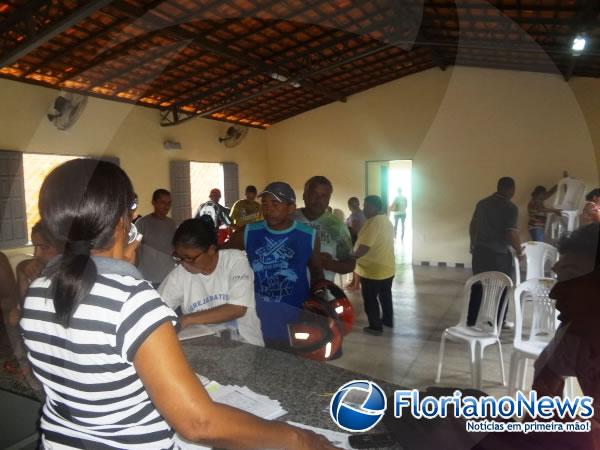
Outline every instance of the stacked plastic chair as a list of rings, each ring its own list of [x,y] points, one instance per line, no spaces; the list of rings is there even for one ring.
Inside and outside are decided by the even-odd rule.
[[[557,194],[556,194],[553,207],[563,211],[560,217],[554,214],[549,215],[546,227],[545,234],[549,242],[555,242],[559,240],[561,236],[568,232],[575,230],[578,226],[578,221],[581,207],[585,193],[585,182],[575,178],[567,177],[560,180],[557,185]]]

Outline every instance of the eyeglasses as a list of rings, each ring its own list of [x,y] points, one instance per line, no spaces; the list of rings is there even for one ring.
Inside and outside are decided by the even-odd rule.
[[[194,264],[198,258],[206,252],[201,252],[196,255],[196,256],[189,258],[191,257],[180,257],[174,253],[172,254],[172,258],[175,263],[178,264],[185,263],[190,264]]]

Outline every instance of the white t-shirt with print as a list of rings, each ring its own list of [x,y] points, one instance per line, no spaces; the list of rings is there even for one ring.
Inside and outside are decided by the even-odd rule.
[[[242,339],[248,343],[263,346],[264,344],[262,336],[260,322],[256,313],[256,309],[254,293],[254,274],[245,255],[241,250],[219,250],[219,258],[215,270],[209,275],[189,273],[182,265],[177,266],[165,279],[159,287],[159,292],[164,302],[174,309],[181,307],[182,314],[189,314],[214,308],[227,304],[237,305],[246,307],[246,314],[232,322],[232,326],[237,329]]]

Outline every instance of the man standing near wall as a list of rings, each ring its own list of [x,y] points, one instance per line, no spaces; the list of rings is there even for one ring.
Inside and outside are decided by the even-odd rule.
[[[175,222],[171,218],[167,216],[171,207],[171,196],[169,191],[165,189],[157,189],[152,196],[153,213],[140,218],[136,223],[137,230],[144,235],[138,253],[138,268],[147,280],[151,282],[153,287],[157,288],[163,280],[175,266],[172,256],[173,249],[172,244],[172,239],[177,228]]]
[[[303,197],[305,207],[296,210],[294,219],[300,223],[304,223],[315,229],[320,240],[321,248],[320,259],[325,276],[328,280],[333,281],[336,273],[343,274],[353,272],[356,262],[352,255],[352,243],[349,230],[345,224],[335,215],[327,212],[333,189],[331,182],[325,176],[314,176],[305,183]]]
[[[472,269],[474,275],[489,271],[499,271],[511,277],[512,273],[512,256],[509,249],[512,247],[519,259],[522,255],[521,243],[517,227],[518,217],[518,208],[511,200],[515,192],[515,181],[509,177],[503,177],[498,180],[496,192],[478,202],[470,224],[470,248],[472,255]],[[467,325],[473,325],[477,318],[481,302],[482,292],[481,285],[473,285],[467,320]],[[505,321],[506,311],[502,322],[504,328],[511,328],[512,324]],[[501,309],[508,297],[505,292],[502,302]]]

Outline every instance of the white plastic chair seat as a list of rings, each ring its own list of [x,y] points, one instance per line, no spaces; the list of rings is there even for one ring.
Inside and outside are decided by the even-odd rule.
[[[522,353],[524,357],[531,359],[536,359],[546,346],[547,342],[538,341],[536,342],[525,342],[521,343],[518,347],[514,347],[513,352],[518,352]]]
[[[500,272],[485,272],[469,278],[466,282],[463,294],[463,307],[459,323],[455,326],[445,329],[441,337],[437,373],[435,382],[439,384],[441,377],[446,340],[457,341],[463,341],[468,344],[469,349],[472,383],[473,388],[481,389],[482,381],[482,365],[485,348],[494,344],[498,346],[498,355],[501,374],[502,384],[506,386],[503,358],[500,339],[500,328],[498,324],[498,317],[502,317],[508,302],[512,295],[513,281],[506,275]],[[475,324],[467,327],[467,320],[472,286],[479,282],[482,286],[482,296],[481,303]],[[501,308],[502,297],[506,290],[507,300]]]
[[[464,340],[470,338],[476,338],[481,341],[488,341],[492,343],[496,342],[496,337],[490,336],[490,331],[486,331],[471,327],[454,326],[454,327],[447,328],[444,332],[449,336],[460,340]]]

